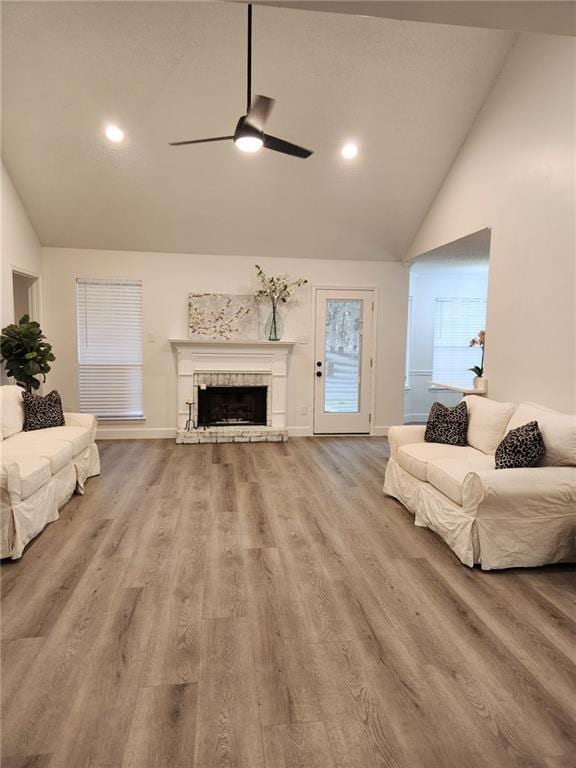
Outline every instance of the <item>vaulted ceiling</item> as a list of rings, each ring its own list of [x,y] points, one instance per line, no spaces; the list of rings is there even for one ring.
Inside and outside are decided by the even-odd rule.
[[[232,143],[170,148],[168,141],[231,133],[245,106],[245,6],[229,3],[179,3],[3,2],[3,159],[43,244],[53,246],[154,251],[391,260],[402,258],[495,80],[515,39],[510,32],[256,6],[254,13],[254,91],[277,98],[268,131],[316,150],[309,160],[294,159],[268,151],[244,156]],[[127,134],[124,143],[108,143],[102,132],[107,122],[118,123]],[[346,139],[357,140],[361,154],[353,161],[343,161],[338,150]]]

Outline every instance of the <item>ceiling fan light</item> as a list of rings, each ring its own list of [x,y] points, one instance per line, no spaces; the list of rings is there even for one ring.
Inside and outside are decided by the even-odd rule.
[[[349,160],[354,159],[358,154],[359,149],[357,144],[353,142],[348,142],[343,146],[341,150],[341,154],[344,159]]]
[[[124,132],[118,126],[110,124],[106,126],[105,130],[105,134],[109,141],[115,143],[121,143],[124,137]]]
[[[259,136],[249,135],[242,136],[239,136],[234,139],[236,146],[242,151],[248,153],[254,153],[261,149],[263,145],[263,140]]]

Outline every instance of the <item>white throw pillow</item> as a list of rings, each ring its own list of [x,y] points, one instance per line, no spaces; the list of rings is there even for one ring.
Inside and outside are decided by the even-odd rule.
[[[4,439],[9,437],[23,430],[24,420],[24,409],[22,395],[23,389],[15,385],[5,385],[0,387],[0,431]]]
[[[468,444],[486,454],[494,454],[505,433],[509,421],[516,408],[514,403],[501,403],[476,394],[464,397],[468,410]]]
[[[537,421],[544,441],[546,452],[542,463],[546,466],[576,466],[576,416],[557,412],[533,403],[526,402],[520,404],[509,422],[507,432],[532,421]]]

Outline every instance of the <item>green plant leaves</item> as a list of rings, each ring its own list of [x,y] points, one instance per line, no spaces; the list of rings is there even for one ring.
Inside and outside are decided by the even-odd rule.
[[[46,375],[51,369],[49,363],[55,360],[51,345],[46,341],[39,324],[27,315],[23,315],[18,324],[10,324],[3,329],[0,338],[0,359],[4,362],[7,375],[15,379],[18,385],[29,391],[38,389],[41,383],[36,376],[41,376],[43,381],[47,380]]]

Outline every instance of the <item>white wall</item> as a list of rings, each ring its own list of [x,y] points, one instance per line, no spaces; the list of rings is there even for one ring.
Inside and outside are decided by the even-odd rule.
[[[1,317],[2,327],[14,321],[12,272],[13,268],[38,276],[41,276],[41,247],[23,206],[3,164],[2,165],[1,188],[1,277]]]
[[[488,263],[475,266],[427,264],[416,263],[411,269],[409,294],[412,298],[411,323],[411,332],[408,340],[409,352],[409,364],[408,387],[405,398],[405,421],[410,422],[425,422],[431,406],[435,400],[447,405],[456,405],[461,398],[459,394],[431,387],[435,312],[437,298],[487,298]],[[471,338],[481,329],[471,331]],[[463,370],[463,378],[467,374]]]
[[[44,308],[46,332],[57,356],[48,385],[60,390],[66,409],[78,408],[75,320],[75,278],[116,277],[141,279],[143,284],[145,350],[145,424],[108,425],[100,431],[101,436],[171,436],[174,432],[176,421],[176,361],[167,339],[187,337],[187,293],[195,292],[249,293],[255,286],[254,259],[243,257],[191,255],[45,248],[43,252],[44,270]],[[408,271],[402,263],[288,259],[258,259],[265,271],[306,277],[311,284],[298,292],[296,301],[283,312],[285,320],[285,338],[309,337],[309,344],[296,344],[290,364],[288,387],[288,425],[292,434],[310,434],[312,430],[313,358],[314,318],[311,298],[313,286],[376,287],[378,295],[375,428],[381,435],[388,426],[403,422],[403,389]],[[157,340],[151,343],[146,340],[151,332]]]
[[[485,369],[491,397],[513,401],[531,400],[566,411],[576,411],[575,154],[575,69],[576,41],[562,37],[522,34],[436,199],[419,230],[408,254],[408,259],[487,226],[492,228]]]

